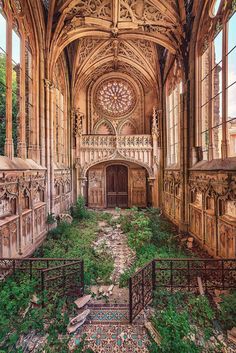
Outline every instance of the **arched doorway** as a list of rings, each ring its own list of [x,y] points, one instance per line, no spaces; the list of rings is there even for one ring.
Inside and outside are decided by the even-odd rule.
[[[106,193],[107,207],[110,208],[118,207],[123,208],[127,208],[128,206],[128,169],[126,166],[122,165],[111,165],[107,167],[106,172]]]

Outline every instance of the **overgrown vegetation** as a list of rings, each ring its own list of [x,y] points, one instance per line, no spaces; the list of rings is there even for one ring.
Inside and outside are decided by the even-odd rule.
[[[129,278],[136,270],[155,258],[168,258],[173,257],[177,258],[191,256],[179,247],[175,238],[175,233],[172,225],[161,216],[158,209],[149,209],[146,211],[140,211],[136,208],[132,208],[129,212],[120,216],[119,222],[121,223],[122,229],[127,235],[129,245],[136,253],[136,260],[130,269],[129,269],[123,273],[120,279],[120,286],[126,286]]]
[[[0,311],[0,352],[23,353],[22,344],[18,341],[30,333],[35,335],[39,338],[47,337],[46,343],[43,348],[42,352],[47,353],[64,353],[68,352],[68,346],[69,338],[66,334],[66,330],[69,320],[69,315],[73,316],[74,306],[71,306],[66,300],[55,297],[53,303],[47,303],[45,308],[38,307],[26,310],[33,295],[36,291],[37,279],[30,281],[25,273],[17,273],[15,277],[11,276],[5,282],[1,284]],[[113,269],[113,258],[107,253],[106,249],[98,249],[97,253],[93,248],[93,243],[96,239],[98,230],[98,221],[103,220],[110,220],[111,216],[104,213],[95,213],[86,209],[82,198],[80,198],[73,210],[75,219],[72,224],[65,223],[61,223],[55,228],[49,231],[47,238],[42,246],[38,249],[34,255],[36,257],[47,257],[54,258],[58,257],[73,258],[80,258],[84,260],[85,272],[85,282],[87,285],[96,283],[98,277],[105,283],[110,283],[109,279]],[[72,352],[77,353],[94,353],[90,350],[85,350],[83,340],[80,345]],[[49,220],[53,219],[50,215]]]
[[[155,307],[155,313],[152,319],[153,324],[161,336],[161,342],[160,346],[153,342],[148,349],[152,353],[171,353],[175,352],[188,353],[199,353],[206,349],[208,341],[213,334],[214,326],[214,321],[216,317],[216,313],[212,308],[208,298],[203,296],[196,296],[196,295],[183,292],[171,293],[167,291],[160,291],[156,292],[153,306]],[[216,341],[213,346],[209,345],[207,352],[221,352],[221,343]]]
[[[114,267],[113,259],[107,252],[105,248],[98,249],[96,252],[93,248],[93,243],[96,239],[98,230],[97,222],[105,217],[101,214],[90,211],[82,211],[81,204],[77,209],[79,217],[83,217],[79,222],[76,220],[71,224],[61,222],[57,228],[52,229],[48,234],[47,239],[41,247],[37,251],[35,254],[36,257],[63,258],[80,258],[84,260],[85,276],[85,284],[88,285],[95,284],[98,278],[105,283],[110,283],[110,277]],[[89,218],[85,218],[85,212],[89,214]]]
[[[231,329],[234,327],[236,327],[236,290],[234,291],[233,291],[228,295],[223,295],[222,298],[223,300],[221,304],[220,305],[220,311],[219,318],[221,322],[223,327],[226,329]]]
[[[47,303],[46,307],[42,308],[40,304],[40,296],[38,292],[39,302],[39,307],[29,307],[30,300],[36,291],[37,280],[30,281],[24,273],[17,273],[15,277],[9,277],[5,282],[1,284],[0,311],[0,353],[23,353],[23,341],[27,339],[27,335],[35,336],[39,340],[46,338],[45,343],[42,349],[39,353],[64,353],[68,352],[68,345],[70,337],[66,335],[66,331],[69,320],[69,313],[73,313],[73,308],[66,300],[55,297],[53,303]],[[84,349],[83,340],[80,345],[72,353],[92,353]]]
[[[91,212],[89,212],[85,206],[85,201],[84,197],[80,196],[79,196],[75,205],[71,207],[71,214],[73,218],[78,220],[87,219],[90,217]]]

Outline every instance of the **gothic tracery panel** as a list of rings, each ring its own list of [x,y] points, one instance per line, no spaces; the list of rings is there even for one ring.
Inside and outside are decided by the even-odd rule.
[[[129,82],[121,78],[117,79],[109,79],[102,82],[98,87],[95,100],[96,108],[104,114],[113,117],[121,117],[131,112],[134,108],[136,102],[136,98],[134,89]]]

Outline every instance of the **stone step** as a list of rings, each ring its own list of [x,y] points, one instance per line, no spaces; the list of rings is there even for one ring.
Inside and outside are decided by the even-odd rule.
[[[125,304],[118,304],[100,303],[102,304],[97,303],[93,303],[88,305],[90,312],[90,314],[88,318],[88,322],[91,324],[97,323],[108,324],[119,324],[117,323],[128,324],[129,322],[129,305]]]

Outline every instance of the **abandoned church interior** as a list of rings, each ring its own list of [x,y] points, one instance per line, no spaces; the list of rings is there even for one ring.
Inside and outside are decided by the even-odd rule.
[[[83,195],[89,208],[96,209],[142,207],[158,208],[184,233],[188,233],[213,257],[235,258],[236,252],[236,26],[235,1],[161,0],[100,0],[94,1],[72,0],[0,0],[0,253],[1,257],[29,256],[43,240],[47,231],[47,215],[66,213],[79,195]]]
[[[0,0],[0,353],[236,353],[236,0]]]

